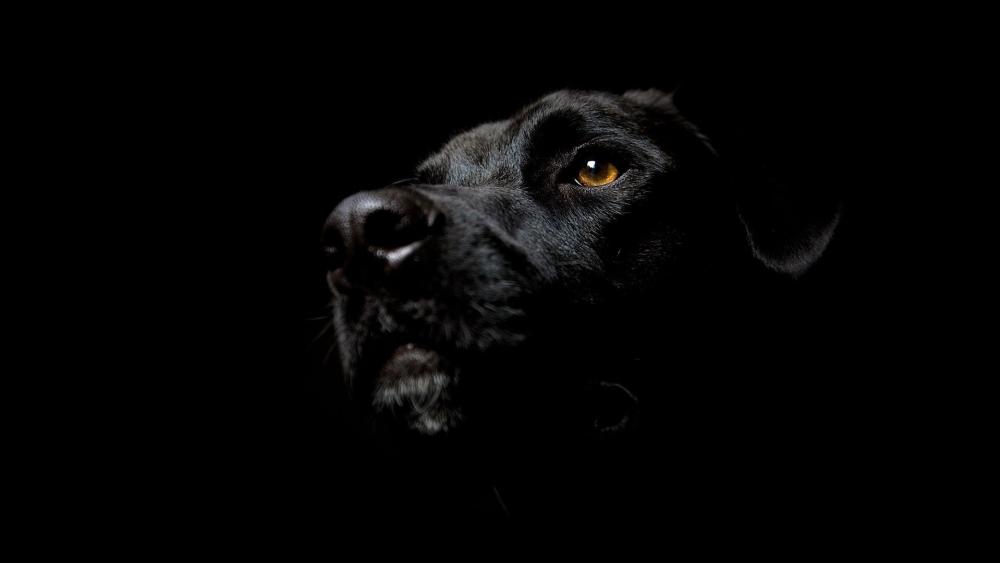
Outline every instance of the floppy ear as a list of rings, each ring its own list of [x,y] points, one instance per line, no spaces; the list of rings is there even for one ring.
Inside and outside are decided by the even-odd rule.
[[[803,190],[796,191],[780,184],[776,180],[765,178],[764,183],[756,193],[738,194],[737,199],[741,222],[745,229],[750,248],[756,258],[771,270],[796,277],[802,274],[820,259],[830,242],[841,217],[842,204],[828,194],[813,194]]]
[[[839,197],[823,185],[819,174],[792,182],[785,182],[768,170],[782,170],[779,162],[769,162],[770,155],[755,145],[751,135],[733,135],[737,140],[718,143],[715,134],[711,143],[701,129],[683,117],[675,104],[675,93],[652,89],[627,91],[624,98],[655,111],[670,122],[683,128],[702,144],[702,151],[697,151],[698,159],[716,170],[729,186],[735,201],[750,250],[759,261],[770,270],[796,277],[808,270],[822,255],[829,244],[840,219],[842,207]],[[726,124],[716,124],[719,135],[725,137]]]

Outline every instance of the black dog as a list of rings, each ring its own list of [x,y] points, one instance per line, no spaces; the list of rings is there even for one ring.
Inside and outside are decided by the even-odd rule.
[[[330,282],[335,294],[335,320],[344,372],[354,383],[373,387],[375,407],[395,410],[415,429],[428,435],[458,427],[464,413],[456,394],[465,381],[478,379],[477,364],[497,353],[514,355],[534,338],[568,342],[621,340],[622,324],[596,324],[618,313],[633,326],[685,282],[701,283],[747,269],[741,254],[757,258],[767,269],[794,276],[802,273],[824,252],[838,218],[835,212],[805,224],[758,223],[753,210],[738,208],[738,196],[724,182],[709,142],[677,113],[669,96],[653,90],[616,96],[576,92],[555,92],[508,120],[484,125],[457,137],[419,167],[418,177],[378,191],[360,193],[342,202],[328,219],[325,241],[332,260]]]
[[[418,167],[416,177],[379,190],[359,193],[341,202],[327,220],[325,235],[334,300],[334,324],[341,367],[357,402],[368,406],[378,429],[415,436],[532,436],[550,446],[569,436],[607,436],[638,428],[640,401],[645,426],[704,435],[739,418],[735,436],[754,419],[776,418],[774,391],[787,381],[778,375],[762,385],[746,375],[759,368],[779,373],[809,351],[792,343],[801,337],[793,302],[781,310],[779,296],[823,255],[839,220],[838,202],[830,198],[810,200],[768,191],[737,177],[698,129],[679,114],[670,96],[658,91],[634,91],[621,95],[565,91],[551,94],[505,121],[486,124],[460,135]]]

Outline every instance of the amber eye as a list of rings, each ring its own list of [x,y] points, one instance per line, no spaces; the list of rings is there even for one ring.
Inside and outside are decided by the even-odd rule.
[[[599,187],[609,184],[618,178],[620,174],[618,169],[612,162],[597,160],[586,160],[577,173],[575,180],[579,185],[586,187]]]

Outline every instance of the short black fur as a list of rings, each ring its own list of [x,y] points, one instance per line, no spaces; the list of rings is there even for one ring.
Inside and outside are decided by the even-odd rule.
[[[748,427],[769,426],[774,410],[767,385],[751,384],[754,369],[773,367],[766,358],[799,338],[793,284],[821,258],[834,233],[842,209],[835,198],[809,196],[807,185],[794,198],[782,197],[768,185],[747,183],[729,168],[704,135],[677,110],[670,95],[650,89],[619,95],[574,91],[554,92],[504,121],[486,124],[455,137],[417,168],[414,179],[346,200],[330,217],[325,242],[338,257],[331,266],[336,356],[355,403],[376,434],[400,451],[452,451],[431,459],[469,458],[484,482],[514,497],[502,510],[534,514],[565,510],[574,504],[555,491],[544,501],[523,490],[545,489],[579,468],[584,476],[599,466],[603,475],[640,473],[646,451],[669,444],[689,452],[708,446],[691,437],[731,441]],[[367,199],[405,200],[434,219],[433,227],[391,272],[343,240],[354,236],[351,216]],[[609,185],[588,189],[572,182],[575,166],[588,157],[614,161],[622,174]],[[426,379],[419,391],[401,385],[403,367]],[[768,386],[795,374],[777,361]],[[408,344],[421,351],[395,363],[387,360]],[[713,428],[741,424],[744,429],[720,435]],[[745,374],[725,373],[733,356]],[[787,359],[810,354],[809,346],[797,348]],[[789,321],[774,333],[774,317]]]

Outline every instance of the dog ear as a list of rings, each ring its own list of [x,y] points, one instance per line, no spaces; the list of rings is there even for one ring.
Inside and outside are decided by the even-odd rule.
[[[819,174],[789,172],[783,168],[793,169],[797,166],[784,166],[753,141],[753,135],[728,132],[724,123],[710,129],[712,140],[703,132],[700,121],[697,126],[682,116],[675,103],[675,93],[652,89],[628,91],[623,95],[626,99],[652,109],[670,122],[687,130],[703,145],[698,160],[714,169],[730,188],[749,247],[755,258],[770,270],[795,277],[800,276],[819,260],[829,244],[841,217],[842,207],[839,196],[826,186]],[[781,178],[771,170],[782,170],[787,178]]]
[[[841,217],[842,206],[832,194],[809,193],[804,190],[794,190],[771,178],[765,178],[763,188],[736,195],[740,217],[750,248],[756,258],[771,270],[796,277],[804,273],[819,260],[830,243]]]

